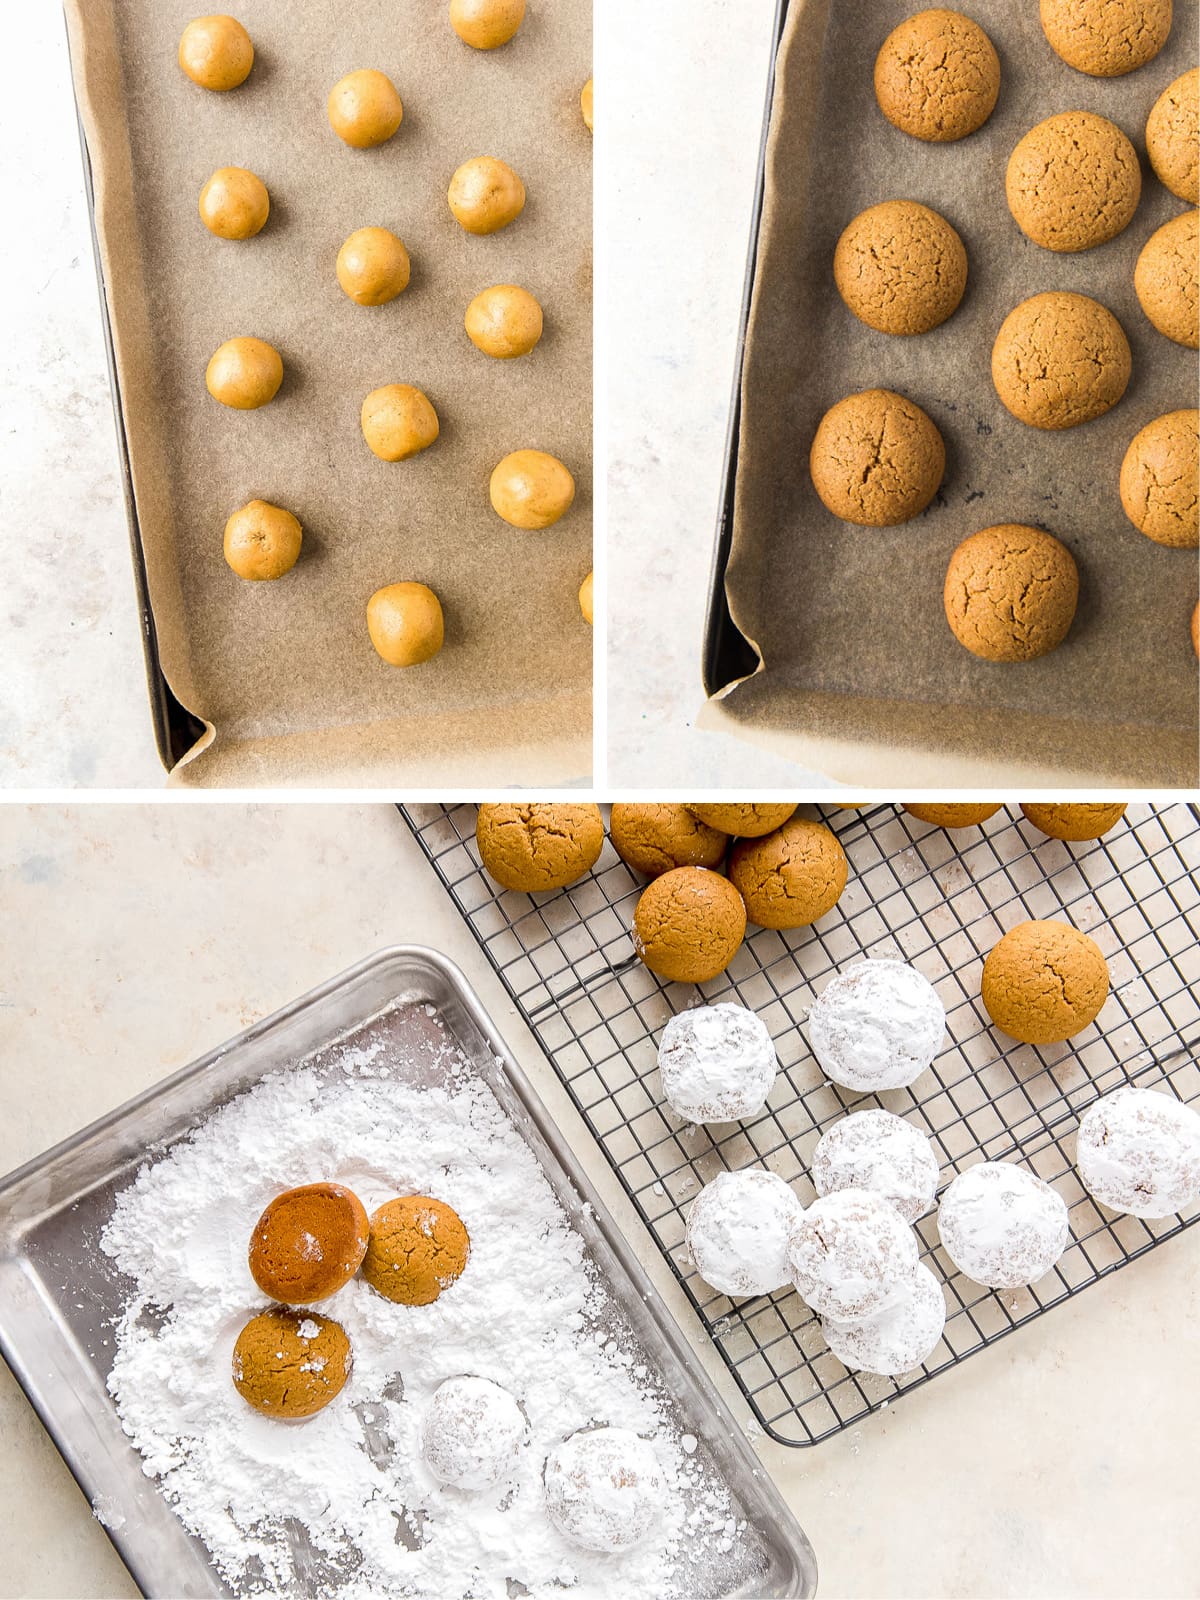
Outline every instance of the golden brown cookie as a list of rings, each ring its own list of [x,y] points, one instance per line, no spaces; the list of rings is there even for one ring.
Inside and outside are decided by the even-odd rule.
[[[343,1388],[352,1367],[351,1346],[340,1323],[315,1313],[273,1309],[254,1316],[241,1331],[233,1349],[232,1374],[234,1385],[248,1404],[264,1415],[284,1419],[297,1419],[312,1416],[329,1404]]]
[[[991,1019],[1003,1032],[1022,1042],[1038,1045],[1058,1043],[1082,1031],[1099,1013],[1108,995],[1109,977],[1106,960],[1094,941],[1076,928],[1058,921],[1028,921],[1013,928],[994,946],[985,960],[982,978],[982,1000]]]
[[[1200,543],[1200,512],[1198,478],[1200,471],[1200,411],[1192,409],[1166,413],[1144,426],[1132,441],[1124,457],[1120,474],[1120,497],[1127,516],[1139,531],[1161,544],[1177,548],[1196,548]]]
[[[603,820],[595,804],[502,803],[479,806],[475,836],[483,866],[493,879],[506,889],[530,893],[546,892],[570,885],[588,873],[599,857],[604,843]]]
[[[786,803],[752,803],[692,804],[688,807],[702,822],[728,836],[749,838],[763,836],[781,826],[796,810],[796,802]]]
[[[1193,205],[1200,201],[1200,68],[1193,68],[1177,78],[1162,92],[1149,114],[1145,132],[1147,151],[1152,168],[1162,183],[1174,194]]]
[[[872,206],[858,215],[841,234],[834,254],[834,276],[838,291],[848,308],[869,327],[888,334],[911,335],[927,332],[947,320],[957,308],[965,291],[968,269],[966,250],[955,229],[940,214],[912,200],[891,200]]]
[[[1114,803],[1021,803],[1021,810],[1030,823],[1047,836],[1063,841],[1078,842],[1097,839],[1115,826],[1127,809],[1126,802]]]
[[[1079,252],[1112,239],[1131,222],[1141,193],[1141,172],[1136,150],[1120,128],[1103,117],[1084,111],[1074,111],[1052,116],[1031,129],[1014,148],[1006,171],[1006,193],[1010,211],[1022,231],[1037,245],[1056,252]]]
[[[584,619],[589,626],[593,626],[593,581],[594,575],[590,570],[579,587],[578,598],[580,609]]]
[[[739,893],[725,877],[703,868],[687,866],[668,871],[654,880],[641,894],[634,916],[633,939],[638,956],[650,971],[670,982],[701,984],[723,973],[744,941],[747,911]]]
[[[1041,23],[1046,37],[1053,49],[1068,65],[1091,76],[1112,77],[1126,74],[1154,59],[1166,42],[1172,24],[1172,0],[1040,0]]]
[[[216,236],[230,240],[243,240],[256,236],[265,225],[269,217],[270,203],[266,185],[252,172],[244,168],[226,167],[214,172],[202,189],[199,200],[199,214],[206,228]]]
[[[685,805],[662,803],[630,804],[615,803],[611,808],[609,836],[617,853],[632,869],[648,877],[656,877],[667,871],[683,866],[715,868],[721,864],[728,842],[727,835],[705,823]]]
[[[479,50],[493,50],[509,42],[516,34],[524,18],[527,0],[451,0],[449,12],[451,26],[464,42]]]
[[[283,381],[283,363],[278,351],[267,342],[253,337],[236,337],[220,345],[210,360],[206,373],[206,385],[212,397],[227,407],[242,410],[257,409],[274,399]]]
[[[387,142],[398,130],[403,118],[403,103],[391,80],[381,70],[361,69],[352,72],[340,80],[330,92],[327,103],[328,120],[334,132],[348,145],[356,149],[375,148]]]
[[[492,472],[489,485],[490,501],[497,515],[512,526],[525,530],[543,530],[560,520],[572,506],[575,494],[575,482],[569,470],[558,458],[538,450],[523,449],[506,456]]]
[[[1134,282],[1138,299],[1147,317],[1160,332],[1175,342],[1193,349],[1200,347],[1200,298],[1198,294],[1198,212],[1194,208],[1170,220],[1155,231],[1142,249],[1135,267]]]
[[[489,235],[510,225],[522,212],[527,197],[524,185],[517,173],[501,160],[491,157],[478,157],[463,163],[453,175],[448,192],[448,202],[453,215],[466,232],[476,235]]]
[[[903,809],[915,818],[944,829],[964,828],[981,824],[1001,809],[998,803],[916,803],[904,805]]]
[[[940,486],[945,467],[945,448],[939,429],[918,405],[893,391],[874,389],[844,397],[825,414],[817,429],[810,452],[810,469],[815,489],[825,506],[840,519],[864,526],[891,526],[915,517],[929,505]]]
[[[998,97],[1001,79],[1000,62],[987,34],[972,19],[952,10],[937,8],[920,11],[897,26],[886,39],[877,56],[874,71],[875,94],[882,113],[896,127],[914,137],[930,142],[949,142],[963,138],[981,127],[991,114]]]
[[[390,384],[374,390],[365,398],[361,410],[361,426],[364,439],[374,454],[384,461],[395,462],[408,459],[430,447],[439,436],[440,426],[436,411],[426,395],[416,387],[406,384]]]
[[[543,315],[541,306],[531,293],[516,285],[494,285],[480,292],[469,304],[465,317],[465,329],[473,344],[484,353],[498,359],[513,359],[527,354],[536,347],[543,334]]]
[[[370,1220],[370,1236],[362,1267],[363,1277],[381,1295],[395,1303],[418,1307],[431,1304],[462,1275],[470,1254],[470,1242],[467,1229],[455,1211],[445,1203],[429,1196],[411,1195],[388,1201],[374,1212]]]
[[[302,543],[302,527],[294,515],[285,509],[260,500],[253,500],[237,511],[228,519],[224,533],[223,551],[226,562],[240,578],[250,581],[269,581],[279,579],[294,567],[299,557]]]
[[[963,541],[950,558],[944,586],[944,607],[949,626],[962,645],[984,660],[1009,663],[1032,660],[1055,649],[1067,637],[1079,598],[1077,565],[1066,546],[1043,530],[1019,524],[1002,524],[985,529]]]
[[[338,1183],[322,1182],[291,1189],[273,1198],[260,1217],[251,1235],[248,1259],[253,1280],[266,1296],[287,1305],[306,1305],[331,1297],[356,1275],[367,1248],[368,1220],[365,1209],[353,1191]]]
[[[998,333],[992,353],[992,378],[1000,400],[1018,420],[1044,430],[1059,430],[1080,425],[1110,410],[1123,396],[1131,375],[1131,354],[1127,338],[1113,314],[1090,297],[1068,292],[1047,292],[1028,298],[1007,315]]]
[[[418,582],[406,581],[388,585],[374,592],[367,603],[367,627],[372,644],[380,658],[392,667],[405,668],[421,664],[438,655],[444,644],[444,616],[439,598],[428,586]]]
[[[848,865],[844,850],[833,832],[823,824],[794,816],[774,832],[762,838],[740,841],[730,855],[729,878],[745,903],[747,918],[758,926],[775,929],[806,927],[834,908],[847,882]]]
[[[218,14],[197,18],[187,25],[180,40],[178,58],[180,67],[194,83],[211,91],[226,92],[241,85],[249,75],[254,61],[253,44],[244,26],[231,16]]]
[[[344,242],[337,257],[336,274],[342,291],[359,306],[373,307],[389,303],[408,287],[411,270],[410,257],[402,241],[388,229],[372,226],[355,230]]]

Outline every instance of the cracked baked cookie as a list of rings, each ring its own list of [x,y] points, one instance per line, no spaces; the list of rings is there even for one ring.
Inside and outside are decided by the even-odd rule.
[[[981,824],[1001,809],[998,803],[931,803],[927,804],[905,804],[903,809],[909,814],[932,825],[947,829],[963,828]]]
[[[814,487],[825,506],[840,519],[863,526],[892,526],[916,516],[928,506],[939,489],[945,467],[945,446],[936,425],[920,407],[900,394],[880,388],[846,396],[829,410],[819,423],[810,451],[810,469]]]
[[[1098,945],[1088,936],[1066,923],[1051,920],[1023,922],[1006,933],[989,953],[984,963],[981,993],[986,1010],[997,1027],[1018,1041],[1038,1045],[1060,1042],[1082,1031],[1099,1013],[1108,995],[1109,975],[1106,960]]]
[[[233,1349],[232,1370],[234,1386],[251,1407],[265,1415],[285,1419],[298,1419],[312,1416],[329,1404],[343,1388],[352,1366],[350,1342],[340,1323],[319,1315],[275,1308],[254,1316],[241,1331]]]
[[[1033,427],[1057,431],[1082,424],[1109,411],[1123,396],[1131,375],[1131,352],[1124,332],[1114,315],[1091,297],[1067,292],[1045,292],[1025,300],[1010,312],[1000,327],[992,353],[992,377],[998,396],[1013,416]]]
[[[714,868],[721,864],[728,841],[726,835],[703,821],[686,805],[665,803],[628,804],[612,804],[610,816],[610,837],[617,854],[634,870],[648,877],[656,877],[676,867],[687,866]]]
[[[1131,72],[1154,58],[1166,42],[1172,25],[1172,0],[1039,0],[1042,28],[1051,47],[1070,66],[1091,76],[1112,77]]]
[[[1064,841],[1079,842],[1098,838],[1115,826],[1128,807],[1123,803],[1021,803],[1021,810],[1030,823],[1047,836]]]
[[[1200,411],[1193,409],[1170,412],[1151,421],[1135,435],[1125,455],[1120,472],[1120,497],[1127,516],[1139,531],[1156,542],[1176,548],[1196,548],[1200,543],[1200,507],[1198,503],[1200,468]]]
[[[848,866],[844,850],[831,830],[820,823],[795,816],[774,832],[760,839],[742,840],[730,853],[729,879],[742,896],[748,920],[763,928],[786,929],[810,925],[833,908],[846,886]]]
[[[1141,193],[1141,173],[1137,152],[1122,130],[1106,118],[1084,111],[1071,111],[1048,118],[1030,130],[1014,148],[1006,171],[1006,194],[1010,211],[1022,231],[1037,245],[1056,252],[1078,252],[1113,239],[1131,222]]]
[[[1151,166],[1160,180],[1172,193],[1195,206],[1200,198],[1200,68],[1194,68],[1174,80],[1161,94],[1150,112],[1145,129],[1146,146]]]
[[[727,878],[706,869],[688,866],[670,870],[653,881],[643,892],[634,914],[633,939],[638,956],[649,970],[670,982],[703,983],[723,972],[742,944],[746,923],[746,909],[740,895]]]
[[[888,334],[913,335],[929,331],[947,320],[956,310],[965,291],[968,269],[966,250],[958,233],[941,215],[916,201],[892,200],[872,206],[855,217],[840,236],[834,255],[834,278],[840,295],[850,311],[869,327]]]
[[[709,826],[728,836],[739,837],[759,837],[781,826],[795,811],[796,803],[759,803],[693,804],[687,808]]]
[[[1198,247],[1198,212],[1194,208],[1170,220],[1155,231],[1142,249],[1135,267],[1134,282],[1138,299],[1147,317],[1158,330],[1176,343],[1195,349],[1200,345],[1200,299],[1198,295],[1197,255]]]
[[[888,36],[878,54],[874,70],[875,95],[881,110],[889,122],[909,135],[930,142],[952,142],[971,134],[985,123],[997,102],[1001,78],[1000,62],[988,36],[973,20],[953,10],[934,8],[921,11],[902,22]]]
[[[1070,551],[1057,539],[1040,529],[1019,524],[1003,524],[984,529],[962,542],[951,556],[944,585],[944,609],[950,629],[965,648],[985,660],[1006,663],[1033,660],[1054,650],[1065,639],[1074,617],[1078,595],[1078,571]]]
[[[371,1216],[369,1241],[362,1265],[362,1275],[374,1290],[395,1303],[413,1306],[430,1305],[461,1276],[469,1258],[470,1244],[467,1229],[456,1212],[446,1203],[426,1195],[408,1195],[384,1203]]]
[[[587,873],[598,859],[604,844],[603,820],[595,804],[503,803],[478,806],[476,838],[483,867],[505,889],[529,893],[543,892],[568,886]]]

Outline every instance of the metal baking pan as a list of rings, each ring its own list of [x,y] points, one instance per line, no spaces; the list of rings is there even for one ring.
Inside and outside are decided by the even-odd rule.
[[[626,1326],[710,1464],[727,1485],[739,1517],[747,1521],[741,1560],[748,1546],[758,1560],[757,1574],[724,1592],[760,1596],[810,1596],[815,1592],[816,1566],[812,1548],[715,1390],[564,1139],[457,968],[438,953],[415,947],[396,947],[371,956],[0,1181],[0,1349],[144,1595],[188,1597],[228,1595],[201,1543],[188,1534],[142,1468],[141,1458],[124,1434],[105,1382],[111,1363],[111,1327],[125,1283],[97,1244],[118,1193],[146,1160],[162,1154],[207,1115],[272,1072],[315,1060],[364,1029],[402,1041],[429,1032],[429,1006],[534,1153],[608,1289],[614,1313]]]

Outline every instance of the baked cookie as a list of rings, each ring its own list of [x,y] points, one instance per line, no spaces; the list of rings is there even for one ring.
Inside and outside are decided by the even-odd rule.
[[[1195,349],[1200,345],[1200,306],[1197,263],[1199,213],[1194,208],[1170,220],[1155,231],[1142,249],[1135,266],[1134,283],[1139,301],[1147,317],[1158,330],[1176,343]]]
[[[1200,68],[1193,68],[1173,81],[1159,96],[1148,117],[1145,133],[1147,151],[1152,168],[1162,183],[1174,194],[1193,205],[1200,201]]]
[[[581,90],[580,99],[580,107],[582,118],[589,131],[594,131],[594,78],[589,78]]]
[[[1190,628],[1191,636],[1194,652],[1200,659],[1200,602],[1198,602],[1192,613]]]
[[[199,199],[199,214],[206,228],[217,237],[229,240],[243,240],[256,236],[267,223],[270,208],[269,193],[264,183],[252,172],[245,168],[226,167],[216,170],[203,187]]]
[[[726,969],[743,942],[746,924],[746,909],[739,893],[726,878],[713,871],[688,866],[674,869],[659,876],[644,891],[634,912],[633,941],[638,956],[650,971],[670,982],[701,984],[717,976]]]
[[[1109,977],[1106,959],[1097,944],[1088,936],[1066,923],[1051,920],[1023,922],[1007,932],[988,954],[984,964],[981,989],[983,1004],[996,1027],[1021,1042],[1042,1045],[1060,1042],[1081,1032],[1099,1013],[1108,995]]]
[[[936,8],[921,11],[901,23],[889,34],[877,56],[874,71],[875,94],[881,110],[890,123],[911,136],[930,142],[954,142],[982,127],[995,107],[1001,80],[1000,62],[988,36],[973,20],[955,11]]]
[[[1022,231],[1037,245],[1056,252],[1078,252],[1108,241],[1121,232],[1133,218],[1141,193],[1141,173],[1137,152],[1122,130],[1105,118],[1086,111],[1072,111],[1050,117],[1030,130],[1014,148],[1006,171],[1006,193],[1010,211]]]
[[[1124,332],[1113,314],[1090,297],[1068,292],[1043,292],[1022,302],[1003,320],[992,352],[992,376],[999,398],[1015,418],[1042,430],[1059,430],[1076,426],[1108,412],[1123,396],[1131,375],[1131,352]]]
[[[930,504],[941,483],[945,467],[945,446],[936,425],[918,405],[892,390],[872,389],[845,397],[828,411],[819,424],[810,450],[810,470],[814,486],[825,507],[842,520],[865,526],[892,526],[916,516]]]
[[[1192,409],[1167,413],[1151,421],[1134,437],[1123,459],[1120,476],[1120,497],[1127,516],[1141,533],[1161,544],[1177,548],[1196,548],[1200,543],[1200,507],[1198,503],[1200,468],[1200,411]]]
[[[1001,809],[999,803],[937,803],[921,804],[904,804],[903,809],[909,814],[932,825],[946,829],[964,828],[981,824]]]
[[[786,822],[796,809],[796,802],[786,803],[757,803],[693,804],[688,808],[707,825],[730,837],[759,837],[771,832]]]
[[[451,0],[449,15],[452,28],[464,42],[476,49],[488,51],[498,48],[511,40],[520,28],[526,9],[526,0]]]
[[[578,591],[578,602],[583,619],[591,627],[594,621],[594,573],[590,570],[583,580]]]
[[[412,1306],[430,1305],[462,1275],[470,1255],[469,1232],[456,1212],[446,1202],[424,1195],[407,1195],[384,1203],[371,1215],[369,1238],[362,1264],[362,1275],[374,1290],[392,1302]]]
[[[956,230],[938,213],[912,200],[891,200],[871,207],[859,214],[842,233],[834,254],[834,276],[838,291],[848,308],[866,325],[884,333],[906,335],[924,333],[946,321],[958,307],[966,287],[968,268],[966,250]]]
[[[966,649],[985,660],[1006,663],[1028,661],[1051,652],[1066,638],[1075,613],[1078,595],[1078,571],[1070,551],[1058,539],[1038,528],[1013,523],[986,528],[963,541],[951,556],[944,585],[944,609],[951,630]]]
[[[728,841],[726,835],[705,823],[685,805],[664,803],[630,804],[614,803],[610,815],[610,837],[617,854],[635,871],[652,878],[680,866],[715,868],[722,862]]]
[[[265,1296],[287,1305],[307,1305],[332,1297],[356,1275],[367,1248],[369,1228],[367,1212],[354,1192],[337,1183],[322,1182],[291,1189],[276,1196],[263,1211],[251,1235],[247,1263],[256,1284]]]
[[[776,831],[761,838],[744,840],[734,846],[729,863],[729,879],[742,896],[748,919],[760,927],[787,929],[810,925],[833,909],[845,888],[848,872],[847,858],[835,834],[823,824],[795,816]]]
[[[1021,810],[1031,824],[1049,837],[1068,842],[1081,842],[1098,838],[1115,826],[1127,809],[1126,802],[1110,803],[1021,803]]]
[[[1044,34],[1054,50],[1069,66],[1092,76],[1115,78],[1150,62],[1165,45],[1172,25],[1172,0],[1040,0],[1040,15]]]
[[[479,805],[475,837],[484,869],[505,889],[529,893],[545,892],[565,887],[583,877],[598,860],[604,844],[603,820],[595,804],[502,803]]]
[[[349,1339],[340,1323],[314,1313],[274,1308],[254,1316],[242,1330],[235,1343],[232,1360],[232,1378],[236,1389],[251,1407],[269,1417],[294,1420],[312,1416],[329,1404],[344,1386],[353,1364]]]

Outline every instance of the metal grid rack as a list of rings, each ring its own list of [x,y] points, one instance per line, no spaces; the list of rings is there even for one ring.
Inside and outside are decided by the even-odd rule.
[[[787,1446],[815,1444],[926,1381],[1200,1220],[1200,1208],[1157,1223],[1102,1212],[1083,1189],[1074,1170],[1074,1131],[1083,1108],[1122,1083],[1165,1086],[1184,1102],[1200,1101],[1200,806],[1133,807],[1102,840],[1072,846],[1045,838],[1015,811],[1002,810],[980,827],[946,833],[887,805],[857,811],[817,807],[846,849],[851,873],[840,903],[816,926],[785,933],[753,928],[727,973],[701,988],[661,983],[636,959],[629,930],[643,881],[622,863],[608,843],[592,874],[563,892],[534,897],[500,890],[481,869],[474,839],[475,806],[416,805],[401,808],[420,844],[549,1057],[620,1181],[685,1290],[764,1431]],[[989,1292],[957,1272],[939,1245],[935,1211],[917,1224],[923,1259],[946,1286],[948,1316],[944,1337],[923,1368],[898,1380],[848,1373],[824,1345],[817,1319],[793,1291],[733,1303],[700,1280],[684,1250],[684,1219],[692,1197],[721,1169],[763,1164],[793,1184],[805,1204],[814,1194],[807,1174],[819,1135],[846,1112],[880,1104],[926,1131],[941,1163],[939,1189],[976,1160],[1017,1158],[1055,1186],[1070,1208],[1072,1241],[1051,1275],[1028,1290]],[[864,957],[888,955],[911,961],[933,982],[946,1007],[948,1044],[909,1090],[857,1097],[827,1082],[810,1053],[801,1027],[812,1000],[835,970]],[[1022,920],[1050,916],[1070,921],[1096,938],[1109,961],[1113,989],[1098,1021],[1066,1044],[1042,1048],[1018,1045],[992,1029],[979,997],[983,958],[1002,933]],[[781,1070],[765,1111],[754,1121],[697,1128],[682,1124],[663,1103],[656,1066],[657,1038],[670,1014],[700,1001],[736,1000],[760,1014],[774,1037]]]

